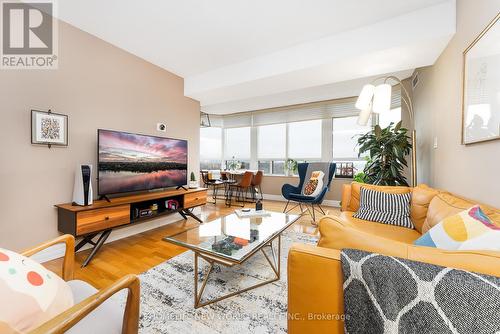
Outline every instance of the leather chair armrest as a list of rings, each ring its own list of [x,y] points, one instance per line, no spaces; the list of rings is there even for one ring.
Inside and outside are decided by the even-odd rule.
[[[57,244],[64,243],[65,245],[65,252],[63,260],[62,269],[62,278],[66,281],[73,279],[74,267],[74,257],[75,239],[72,235],[66,234],[50,241],[45,242],[23,252],[21,254],[27,257],[29,257],[39,252]]]
[[[344,333],[343,309],[343,277],[340,259],[340,254],[338,250],[322,248],[311,245],[301,244],[294,244],[289,251],[288,262],[288,333],[294,334],[299,333]]]
[[[122,334],[134,334],[138,333],[139,312],[140,292],[140,281],[136,275],[126,275],[109,286],[101,290],[65,311],[54,318],[48,321],[37,328],[29,332],[29,334],[61,334],[67,331],[114,294],[123,289],[128,289],[128,293],[122,327]]]
[[[381,237],[350,227],[341,218],[330,216],[322,218],[319,224],[319,228],[321,236],[317,246],[338,250],[349,248],[356,249],[422,262],[465,270],[495,276],[500,276],[500,252],[490,251],[469,251],[465,250],[461,251],[443,250],[438,248],[418,246]]]
[[[350,204],[351,194],[351,184],[343,184],[342,187],[341,206],[341,211],[348,211],[348,208]]]

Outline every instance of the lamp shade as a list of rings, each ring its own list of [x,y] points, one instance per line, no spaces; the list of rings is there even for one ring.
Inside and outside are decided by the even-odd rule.
[[[375,87],[374,93],[373,104],[373,113],[380,113],[385,112],[390,110],[391,104],[391,98],[392,88],[390,84],[385,83]]]
[[[368,84],[364,85],[360,94],[355,104],[355,107],[360,110],[365,110],[369,109],[370,106],[374,95],[375,86],[371,84]]]
[[[362,126],[366,126],[370,117],[371,113],[371,103],[368,108],[361,111],[358,118],[357,123],[358,125]]]

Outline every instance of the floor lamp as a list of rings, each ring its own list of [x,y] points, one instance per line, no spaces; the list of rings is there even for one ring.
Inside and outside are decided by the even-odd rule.
[[[408,111],[413,130],[412,135],[411,181],[412,186],[417,186],[416,148],[416,133],[413,106],[411,97],[406,89],[400,79],[394,76],[378,77],[370,83],[364,86],[356,102],[355,107],[360,110],[360,112],[357,123],[363,126],[367,124],[371,114],[374,113],[378,114],[384,112],[389,112],[391,108],[391,103],[392,87],[388,82],[392,80],[398,82],[402,90],[401,99],[405,105]],[[375,85],[377,81],[384,81],[381,84]]]

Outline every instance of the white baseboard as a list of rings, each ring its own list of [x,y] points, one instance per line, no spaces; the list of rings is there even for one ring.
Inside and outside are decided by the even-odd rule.
[[[182,220],[181,216],[175,213],[154,220],[114,230],[112,232],[104,244],[114,241],[166,225]],[[30,257],[37,262],[41,263],[60,258],[64,256],[65,250],[65,244],[57,244],[46,249]],[[91,248],[91,245],[87,244],[78,251],[82,251]],[[201,209],[196,207],[192,213],[201,214]]]
[[[285,202],[287,201],[282,195],[268,194],[263,194],[263,198],[266,200]],[[322,205],[339,208],[341,207],[340,202],[341,201],[335,200],[324,200],[322,204]],[[212,191],[209,191],[208,194],[210,196],[212,195]]]

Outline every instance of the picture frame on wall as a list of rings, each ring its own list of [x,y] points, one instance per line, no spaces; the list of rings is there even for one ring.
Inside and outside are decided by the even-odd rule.
[[[50,110],[46,111],[35,110],[31,110],[31,143],[37,145],[48,145],[49,149],[53,145],[67,147],[68,145],[68,115],[55,113]]]
[[[462,144],[467,145],[482,142],[496,140],[500,139],[500,12],[496,16],[463,53],[462,129]]]

